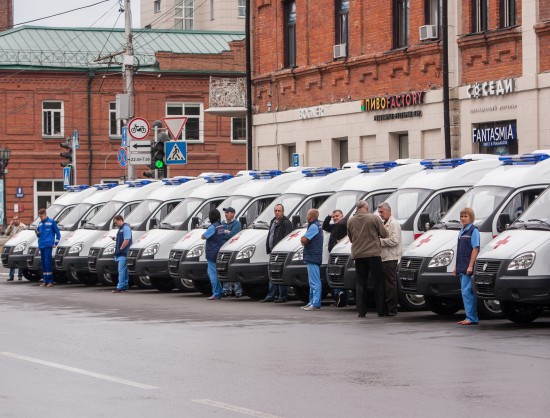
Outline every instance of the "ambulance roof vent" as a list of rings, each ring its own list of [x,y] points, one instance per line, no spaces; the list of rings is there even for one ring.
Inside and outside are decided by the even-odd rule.
[[[319,168],[314,168],[303,170],[302,172],[306,177],[323,176],[333,173],[337,171],[337,168],[333,167],[317,167]]]
[[[79,192],[87,189],[91,187],[88,185],[74,185],[72,186],[67,186],[66,189],[67,191],[72,192]]]
[[[270,179],[280,175],[284,173],[283,172],[279,170],[265,170],[261,171],[257,171],[250,173],[254,180],[255,179]]]
[[[205,176],[204,179],[209,183],[221,183],[230,179],[234,177],[233,176],[229,174],[219,174],[221,175],[217,175]]]
[[[469,160],[462,158],[447,158],[449,159],[429,160],[423,160],[419,163],[426,168],[424,169],[445,168],[453,168],[463,164],[469,161]]]
[[[397,166],[397,162],[393,161],[379,161],[381,162],[367,163],[359,164],[358,163],[357,168],[361,169],[364,172],[383,171],[387,171]]]

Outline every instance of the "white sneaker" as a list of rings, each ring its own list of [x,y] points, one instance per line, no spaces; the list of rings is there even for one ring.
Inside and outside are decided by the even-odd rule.
[[[301,308],[300,309],[304,310],[312,305],[308,304],[304,306],[299,307]]]
[[[320,310],[320,308],[312,306],[313,305],[308,305],[310,306],[307,306],[303,308],[301,308],[305,311],[316,311]]]

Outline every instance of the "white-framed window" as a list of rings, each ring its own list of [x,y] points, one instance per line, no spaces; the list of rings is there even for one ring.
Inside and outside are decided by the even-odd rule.
[[[161,10],[161,0],[154,0],[153,7],[154,5],[154,13],[159,13]]]
[[[241,18],[245,18],[246,16],[246,0],[238,0],[238,17]]]
[[[117,138],[121,137],[121,120],[116,118],[116,102],[109,102],[109,137],[113,138]]]
[[[231,143],[246,143],[247,138],[247,134],[246,117],[231,117]]]
[[[38,216],[38,210],[41,208],[47,208],[60,196],[65,192],[63,185],[63,180],[49,179],[37,179],[34,183],[34,217]]]
[[[409,37],[410,15],[410,7],[409,0],[393,0],[393,14],[394,48],[400,48],[405,47],[409,45]]]
[[[178,139],[183,139],[192,142],[204,142],[204,122],[203,103],[196,103],[168,102],[166,105],[166,116],[169,117],[184,116],[188,118],[182,132],[182,133]]]
[[[472,14],[471,18],[472,22],[472,33],[477,33],[485,31],[488,29],[488,5],[487,0],[472,0]]]
[[[174,10],[174,29],[185,30],[194,30],[194,0],[176,0]]]
[[[516,0],[500,0],[500,27],[503,28],[509,27],[517,25],[517,9]]]
[[[64,105],[63,101],[42,101],[42,108],[43,121],[42,134],[43,137],[64,137]]]

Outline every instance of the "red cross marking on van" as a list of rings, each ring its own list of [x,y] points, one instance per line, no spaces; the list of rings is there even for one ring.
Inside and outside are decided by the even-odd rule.
[[[433,235],[429,235],[429,236],[419,241],[418,245],[416,246],[418,247],[424,244],[429,242],[431,240],[432,236]]]
[[[298,231],[299,232],[296,232],[290,235],[288,238],[289,242],[292,238],[296,237],[302,233]]]
[[[509,242],[509,240],[510,236],[506,236],[505,238],[497,242],[493,249],[497,249],[499,246],[504,245]]]

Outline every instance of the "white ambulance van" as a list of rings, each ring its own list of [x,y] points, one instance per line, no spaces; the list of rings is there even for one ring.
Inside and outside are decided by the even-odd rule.
[[[162,186],[162,181],[146,180],[126,181],[127,187],[121,190],[81,228],[62,237],[56,249],[54,259],[54,269],[65,273],[73,281],[84,283],[91,281],[95,283],[97,279],[96,275],[91,275],[88,268],[88,254],[92,244],[103,234],[111,229],[114,216],[120,214],[125,218],[153,191]]]
[[[162,180],[163,186],[155,190],[129,214],[125,221],[132,230],[132,239],[137,240],[148,230],[158,227],[167,215],[182,201],[191,194],[194,189],[206,183],[205,178],[197,177],[177,177]],[[88,267],[91,274],[96,276],[99,281],[108,286],[115,286],[117,282],[118,268],[114,258],[115,244],[111,237],[116,236],[118,229],[114,228],[104,234],[91,246],[88,256]],[[137,282],[138,287],[141,282]]]
[[[488,173],[471,189],[457,201],[444,217],[424,235],[409,246],[404,252],[399,269],[399,278],[402,289],[409,293],[420,294],[424,296],[429,309],[438,314],[452,314],[462,308],[462,300],[459,279],[452,274],[456,263],[456,252],[458,232],[462,226],[460,222],[460,210],[466,207],[472,208],[476,218],[474,224],[478,227],[482,248],[497,235],[506,229],[506,225],[516,220],[550,184],[550,160],[547,155],[541,156],[524,155],[515,157],[500,157],[501,165]],[[493,300],[478,300],[478,314],[483,318],[492,318],[501,316],[499,304]]]
[[[228,196],[241,186],[251,181],[253,172],[247,171],[240,171],[235,178],[229,174],[215,174],[204,177],[206,184],[195,188],[190,195],[179,204],[164,220],[157,229],[150,230],[132,243],[127,256],[127,264],[129,273],[135,283],[141,283],[140,285],[149,285],[161,291],[171,291],[174,287],[174,282],[168,271],[169,254],[173,247],[188,231],[201,225],[204,220],[208,219],[209,212],[216,207]]]
[[[349,168],[342,170],[330,167],[303,170],[304,178],[295,182],[281,195],[272,202],[258,217],[249,228],[242,231],[225,244],[219,252],[216,265],[220,281],[240,282],[246,295],[253,299],[262,299],[267,295],[269,281],[268,272],[269,257],[267,253],[266,244],[270,223],[274,216],[274,208],[276,204],[283,204],[285,211],[285,216],[290,219],[296,229],[306,222],[306,216],[309,209],[314,208],[319,208],[323,202],[344,184],[349,179],[358,175],[362,171],[357,168]]]
[[[330,213],[336,209],[342,210],[345,218],[349,218],[357,200],[362,199],[366,200],[371,208],[375,208],[411,176],[423,169],[418,160],[402,161],[408,164],[392,161],[363,164],[357,166],[362,172],[346,181],[337,192],[331,195],[319,208],[319,220],[321,224]],[[269,265],[269,277],[272,283],[279,285],[294,286],[295,293],[304,302],[309,301],[309,289],[307,268],[303,261],[303,247],[299,240],[305,232],[306,228],[295,231],[301,234],[293,233],[278,243],[270,254]],[[330,277],[327,277],[327,266],[329,258],[328,243],[330,234],[324,231],[323,260],[321,268],[321,275],[325,292],[329,292],[328,286],[340,288],[343,284],[338,280],[342,278],[340,266],[333,268]]]
[[[478,298],[498,300],[503,314],[509,320],[519,323],[525,323],[532,322],[542,314],[545,309],[550,309],[550,189],[547,190],[514,222],[504,231],[483,247],[478,255],[474,270],[474,284]],[[501,222],[507,222],[506,218]]]
[[[468,155],[463,158],[457,158],[437,160],[424,160],[420,163],[425,169],[413,175],[386,199],[392,210],[392,216],[400,223],[402,231],[402,243],[404,249],[425,232],[427,224],[432,226],[439,221],[454,203],[470,188],[488,172],[497,167],[500,163],[497,156],[475,155]],[[346,237],[333,248],[329,262],[329,269],[333,266],[344,266],[342,282],[345,289],[355,289],[355,265],[351,257],[351,244]],[[425,302],[421,295],[405,294],[398,285],[398,301],[402,310],[419,310],[425,308]],[[375,207],[369,209],[375,212]]]
[[[96,214],[102,207],[128,185],[119,185],[115,183],[106,183],[104,184],[98,184],[93,187],[97,190],[80,203],[66,216],[57,223],[61,234],[61,239],[68,234],[82,226]],[[40,275],[42,270],[40,253],[38,247],[38,241],[36,238],[30,246],[27,256],[27,265],[29,272],[34,275]],[[57,270],[54,274],[55,281],[59,283],[68,281],[71,279],[61,271]]]
[[[1,256],[3,267],[21,269],[25,278],[31,281],[39,281],[40,275],[31,273],[27,268],[27,253],[31,243],[36,241],[36,228],[41,219],[36,218],[28,229],[21,231],[6,242],[3,248]],[[66,192],[59,197],[46,209],[49,217],[59,222],[79,203],[87,197],[93,194],[97,189],[91,187],[87,185],[68,186]]]
[[[231,207],[235,208],[235,219],[240,220],[242,229],[256,219],[261,212],[277,197],[287,189],[293,183],[304,177],[302,171],[292,167],[283,172],[275,170],[258,171],[252,175],[253,180],[240,186],[234,193],[223,201],[218,208],[224,220],[223,208]],[[188,286],[187,281],[191,280],[197,290],[205,294],[211,294],[211,287],[207,272],[207,265],[204,250],[205,241],[201,239],[205,229],[211,224],[206,220],[201,228],[194,229],[183,236],[174,246],[169,256],[168,269],[176,287],[180,288]]]

